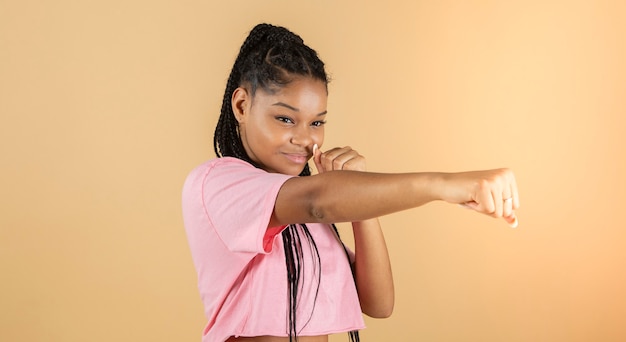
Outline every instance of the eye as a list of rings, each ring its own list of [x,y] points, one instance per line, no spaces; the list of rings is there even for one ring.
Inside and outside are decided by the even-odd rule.
[[[289,124],[293,124],[294,122],[293,120],[287,117],[281,116],[276,116],[276,120],[277,120],[283,123]]]
[[[326,124],[326,121],[316,121],[312,123],[312,126],[316,127],[320,127]]]

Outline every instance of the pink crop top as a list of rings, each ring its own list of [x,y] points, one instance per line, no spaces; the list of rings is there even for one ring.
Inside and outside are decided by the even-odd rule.
[[[281,233],[284,227],[267,228],[278,192],[283,183],[292,176],[266,172],[236,158],[225,157],[211,160],[194,169],[187,178],[183,190],[183,218],[193,260],[198,276],[198,286],[208,321],[203,334],[203,342],[225,341],[231,336],[288,336],[288,296],[285,257]],[[315,336],[364,329],[364,323],[354,282],[345,252],[335,233],[327,224],[307,224],[317,246],[320,256],[321,279],[317,293],[317,274],[313,274],[314,263],[309,244],[303,238],[304,262],[303,286],[297,312],[298,336]]]

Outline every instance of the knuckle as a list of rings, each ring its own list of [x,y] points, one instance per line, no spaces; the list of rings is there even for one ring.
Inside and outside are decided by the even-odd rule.
[[[477,186],[480,190],[484,190],[489,188],[490,186],[490,182],[488,179],[482,178],[483,179],[479,179],[477,183]]]
[[[346,161],[348,162],[343,163],[342,168],[344,170],[354,170],[353,164],[352,160]]]

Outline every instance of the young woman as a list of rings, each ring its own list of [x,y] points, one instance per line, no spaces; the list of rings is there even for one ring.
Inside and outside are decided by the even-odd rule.
[[[457,173],[423,173],[383,174],[366,172],[364,157],[349,147],[322,150],[327,109],[327,77],[323,63],[314,51],[304,44],[300,37],[282,27],[260,24],[251,31],[241,48],[228,80],[214,139],[217,158],[200,165],[190,173],[183,188],[183,216],[208,322],[203,334],[203,341],[293,341],[312,342],[327,341],[330,333],[349,332],[351,339],[358,341],[358,330],[364,327],[362,313],[375,317],[389,317],[394,306],[394,289],[387,249],[377,217],[439,200],[462,205],[494,217],[501,217],[511,224],[516,224],[515,209],[520,205],[513,172],[506,169]],[[355,245],[354,253],[346,248],[339,238],[333,222],[352,222]],[[312,176],[307,162],[314,160],[318,173]]]

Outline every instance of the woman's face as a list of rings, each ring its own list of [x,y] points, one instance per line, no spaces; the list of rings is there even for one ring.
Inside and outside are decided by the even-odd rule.
[[[321,147],[324,137],[324,128],[327,106],[327,90],[325,82],[305,77],[299,77],[272,94],[259,88],[253,98],[245,88],[238,88],[233,95],[232,102],[235,115],[239,123],[240,134],[243,145],[249,157],[263,169],[269,172],[293,175],[299,175],[312,155],[312,150],[314,143]]]

